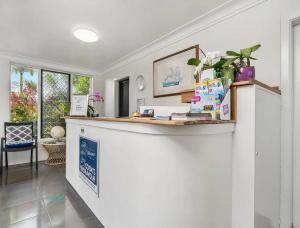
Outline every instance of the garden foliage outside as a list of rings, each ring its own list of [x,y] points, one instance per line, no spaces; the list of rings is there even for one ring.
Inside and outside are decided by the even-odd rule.
[[[34,122],[34,131],[37,135],[38,107],[38,82],[38,70],[27,67],[12,65],[11,78],[11,91],[10,95],[11,109],[11,122]],[[43,71],[42,94],[41,93],[42,100],[41,119],[42,137],[49,137],[52,127],[59,125],[64,127],[65,123],[62,117],[68,114],[70,109],[70,93],[69,74],[55,73],[49,71]],[[84,76],[73,76],[72,85],[72,90],[73,94],[89,94],[90,88],[90,77]]]
[[[37,121],[38,117],[37,100],[38,99],[37,94],[38,71],[34,69],[26,67],[13,65],[11,69],[12,76],[11,81],[10,105],[11,107],[10,111],[11,115],[11,122],[34,122],[34,132],[37,133]]]

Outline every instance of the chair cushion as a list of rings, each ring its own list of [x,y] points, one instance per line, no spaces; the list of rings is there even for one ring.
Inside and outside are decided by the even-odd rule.
[[[7,144],[4,146],[7,148],[22,148],[29,147],[33,145],[33,142],[32,141],[28,141],[24,142],[25,141],[20,141],[19,143],[15,143]]]
[[[14,146],[19,144],[23,144],[32,143],[33,140],[32,135],[32,126],[30,125],[21,124],[19,125],[10,125],[6,126],[5,135],[6,141],[6,145],[12,145]]]

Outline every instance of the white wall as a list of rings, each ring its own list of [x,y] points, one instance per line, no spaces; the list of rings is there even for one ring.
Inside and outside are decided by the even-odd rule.
[[[300,152],[300,142],[298,141],[300,133],[300,125],[299,118],[294,118],[294,174],[294,178],[293,201],[294,204],[293,209],[294,227],[300,227]],[[294,116],[297,117],[300,115],[300,68],[298,64],[295,64],[294,69],[295,74],[294,77]],[[299,64],[300,59],[300,25],[296,25],[294,29],[294,62]]]
[[[153,60],[167,55],[191,46],[197,44],[205,51],[221,50],[223,53],[227,50],[237,50],[258,43],[262,43],[262,48],[253,55],[259,59],[255,62],[257,79],[271,85],[280,85],[280,18],[283,10],[290,1],[280,0],[270,0],[248,1],[244,0],[237,4],[233,4],[228,8],[221,8],[217,10],[212,14],[200,19],[196,25],[192,24],[184,29],[176,32],[166,39],[156,42],[113,66],[106,71],[103,75],[105,78],[106,97],[105,109],[106,115],[115,115],[114,109],[115,105],[114,88],[114,79],[130,76],[131,83],[130,88],[130,111],[136,110],[136,99],[145,97],[146,105],[181,105],[180,96],[160,98],[153,98],[153,91],[152,87],[153,79]],[[146,89],[142,92],[137,92],[134,85],[135,77],[140,74],[144,75],[146,82]],[[289,0],[296,5],[296,0]]]
[[[99,76],[95,76],[93,79],[93,92],[97,92],[95,91],[101,92],[102,95],[104,95],[104,90],[105,92],[104,88],[105,86],[104,82],[103,77]],[[104,108],[105,96],[104,98],[104,102],[100,102],[94,103],[94,107],[95,107],[97,112],[101,115],[104,115]]]
[[[280,204],[281,164],[280,166],[281,160],[280,141],[281,129],[279,124],[281,116],[280,109],[281,96],[256,86],[255,91],[255,160],[255,199],[254,203],[255,213],[255,228],[272,228],[279,227],[280,221]]]
[[[8,59],[0,57],[0,82],[1,80],[0,87],[0,132],[0,136],[3,137],[4,127],[4,122],[9,120],[9,98],[10,78],[10,62]]]
[[[11,63],[17,63],[35,67],[40,68],[59,70],[66,72],[75,73],[80,73],[92,75],[95,75],[93,91],[103,91],[103,85],[101,77],[97,77],[98,73],[89,71],[85,69],[80,69],[75,67],[69,66],[60,65],[23,57],[8,55],[3,55],[2,56],[0,52],[0,137],[4,137],[4,122],[10,121],[9,113],[10,109],[9,101],[10,83],[10,67]],[[30,155],[29,151],[24,153],[13,153],[9,154],[8,160],[10,165],[30,162]],[[48,154],[45,150],[42,145],[39,145],[39,160],[44,160],[48,158]],[[101,109],[104,104],[97,104],[96,107],[97,111],[101,113]]]

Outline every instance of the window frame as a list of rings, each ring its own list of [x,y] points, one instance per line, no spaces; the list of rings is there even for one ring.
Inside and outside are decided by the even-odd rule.
[[[40,116],[39,114],[40,130],[39,128],[40,137],[38,138],[43,139],[48,137],[43,137],[43,129],[42,125],[43,117],[43,74],[44,72],[48,72],[56,74],[64,74],[68,76],[68,99],[70,103],[71,101],[71,90],[72,92],[71,85],[72,87],[71,80],[71,73],[68,73],[57,71],[45,69],[41,69],[40,82],[41,80],[40,87]]]

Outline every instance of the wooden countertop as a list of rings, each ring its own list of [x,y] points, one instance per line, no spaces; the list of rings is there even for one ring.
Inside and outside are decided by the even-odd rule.
[[[102,117],[83,117],[67,116],[69,117],[65,117],[65,119],[86,120],[98,121],[115,122],[135,123],[148,124],[166,126],[181,126],[192,125],[213,124],[222,124],[235,123],[235,121],[231,120],[230,121],[216,120],[206,120],[192,121],[166,120],[158,120],[147,118],[112,118],[106,117],[108,118]]]

